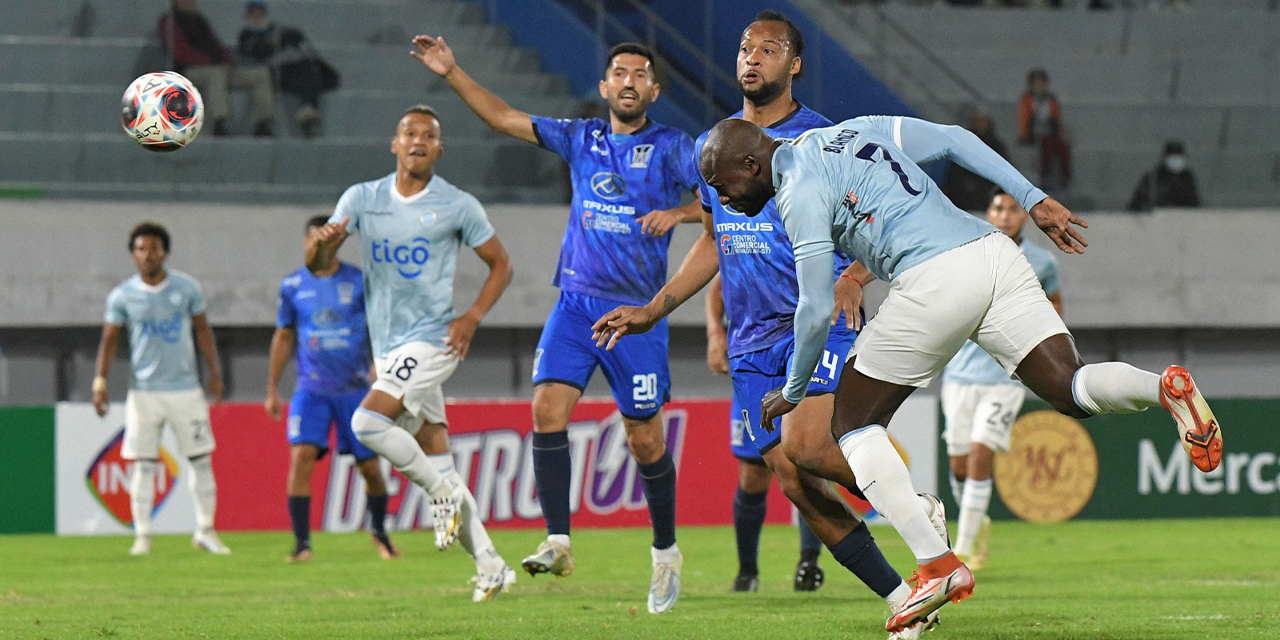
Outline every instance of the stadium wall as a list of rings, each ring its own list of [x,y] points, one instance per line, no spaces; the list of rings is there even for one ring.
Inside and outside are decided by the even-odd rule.
[[[309,208],[182,204],[39,201],[0,201],[0,216],[7,222],[0,248],[0,327],[100,326],[107,291],[135,272],[126,252],[128,229],[141,220],[155,220],[170,226],[174,245],[168,266],[194,275],[205,286],[211,321],[219,327],[272,326],[280,277],[300,267],[303,223],[317,211]],[[1280,262],[1273,259],[1272,239],[1280,236],[1280,212],[1269,210],[1163,210],[1150,215],[1105,214],[1089,216],[1091,246],[1084,256],[1059,255],[1068,325],[1075,329],[1157,328],[1178,329],[1280,328]],[[486,327],[539,328],[559,295],[551,283],[565,222],[563,206],[492,205],[488,213],[514,260],[516,279],[486,319]],[[486,274],[482,262],[466,251],[459,261],[456,298],[464,305],[474,298]],[[672,273],[700,231],[698,225],[683,225],[674,232],[670,252]],[[700,327],[704,324],[701,295],[674,312],[671,322],[676,327]],[[343,259],[359,263],[358,246],[354,241],[344,248]],[[884,290],[873,287],[868,296],[873,309]],[[1048,245],[1040,233],[1028,229],[1028,240]]]

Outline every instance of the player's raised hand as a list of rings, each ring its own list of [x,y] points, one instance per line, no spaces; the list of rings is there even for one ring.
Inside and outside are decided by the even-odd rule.
[[[761,427],[768,433],[772,433],[775,429],[773,421],[777,418],[793,411],[797,405],[787,401],[783,395],[781,388],[768,392],[762,399],[762,418]]]
[[[1083,254],[1088,243],[1073,225],[1088,229],[1088,224],[1079,218],[1053,198],[1048,197],[1032,207],[1029,213],[1033,221],[1055,244],[1062,252]]]
[[[716,375],[726,375],[730,373],[730,368],[727,351],[727,336],[723,330],[708,332],[707,359],[707,363],[710,371]]]
[[[645,307],[621,306],[601,317],[593,326],[593,338],[596,342],[597,347],[603,347],[610,351],[624,335],[648,332],[658,322],[659,318]]]
[[[655,236],[661,236],[671,231],[679,222],[675,216],[666,210],[655,210],[646,215],[636,219],[641,225],[641,232]]]
[[[479,324],[479,320],[467,314],[462,314],[448,324],[448,337],[446,341],[447,350],[446,354],[459,360],[464,360],[469,351],[469,347]]]
[[[864,292],[862,283],[855,278],[842,276],[835,282],[835,309],[830,320],[831,327],[836,325],[840,314],[844,312],[846,328],[860,330],[862,326],[861,307]]]
[[[453,52],[442,37],[433,37],[425,35],[417,35],[412,41],[418,51],[409,51],[411,55],[420,61],[429,69],[441,77],[447,76],[456,66],[456,61]]]

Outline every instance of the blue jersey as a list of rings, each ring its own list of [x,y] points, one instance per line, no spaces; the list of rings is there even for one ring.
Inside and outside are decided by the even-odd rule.
[[[699,176],[702,207],[711,213],[720,254],[719,261],[728,327],[728,356],[735,356],[768,348],[782,340],[791,338],[794,313],[798,300],[794,253],[772,199],[760,214],[750,218],[721,204],[717,192]],[[831,122],[811,109],[802,106],[782,120],[764,129],[772,137],[794,137],[810,129],[829,126]],[[852,262],[847,255],[837,251],[834,277],[838,277]],[[700,154],[707,134],[703,133],[695,144],[695,153]],[[853,334],[843,323],[839,323],[831,332]],[[766,295],[762,295],[762,283],[768,283]],[[742,117],[741,110],[731,117]]]
[[[277,327],[295,329],[297,338],[297,376],[296,389],[322,394],[340,394],[362,391],[368,389],[367,376],[372,361],[365,318],[363,275],[357,267],[343,263],[334,275],[319,278],[306,268],[299,269],[282,280],[278,305]]]
[[[871,116],[852,119],[831,127],[811,130],[775,149],[772,160],[772,177],[779,214],[794,248],[800,294],[795,317],[796,356],[784,393],[786,400],[798,403],[820,358],[833,305],[833,284],[828,276],[836,249],[842,250],[867,267],[878,279],[889,281],[906,270],[955,247],[997,231],[994,226],[955,207],[916,163],[944,157],[1000,186],[1028,210],[1047,196],[969,131],[910,118]]]
[[[363,259],[367,319],[374,356],[381,358],[393,349],[411,342],[428,342],[443,348],[449,324],[454,318],[453,285],[458,249],[463,244],[476,248],[494,237],[495,233],[480,203],[471,195],[455,187],[439,176],[433,176],[422,191],[406,198],[395,190],[395,173],[380,179],[354,185],[343,194],[330,221],[337,222],[349,217],[348,231],[360,234]]]
[[[665,284],[670,233],[658,237],[642,233],[637,219],[655,210],[679,207],[682,195],[697,187],[697,173],[692,154],[692,140],[684,132],[649,121],[633,134],[612,134],[609,123],[599,119],[555,119],[532,117],[533,127],[540,145],[560,155],[569,165],[572,184],[571,210],[553,283],[565,291],[631,304],[646,304]]]
[[[1018,384],[996,360],[974,342],[968,340],[945,368],[943,374],[944,382],[967,384]],[[1057,259],[1051,252],[1023,239],[1020,246],[1046,294],[1052,295],[1060,291]]]
[[[199,387],[192,331],[192,317],[205,313],[206,303],[201,286],[192,277],[177,271],[169,270],[164,281],[156,285],[147,285],[138,274],[113,289],[108,296],[105,323],[128,327],[133,375],[132,388],[149,391],[184,391]]]

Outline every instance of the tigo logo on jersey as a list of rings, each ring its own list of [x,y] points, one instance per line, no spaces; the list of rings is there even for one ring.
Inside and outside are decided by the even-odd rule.
[[[387,263],[397,265],[397,270],[400,275],[408,279],[417,278],[422,272],[422,268],[429,259],[428,240],[421,237],[415,237],[410,244],[392,245],[388,239],[372,241],[370,250],[372,258],[375,263]]]
[[[131,527],[132,521],[129,490],[130,474],[133,462],[122,457],[122,446],[124,438],[123,426],[118,434],[106,445],[89,467],[86,474],[86,484],[90,493],[96,498],[106,511],[122,525]],[[160,460],[155,477],[155,497],[152,516],[159,512],[178,480],[180,467],[168,451],[160,448]]]
[[[183,315],[180,310],[173,312],[172,316],[165,318],[151,318],[141,322],[140,327],[143,335],[158,337],[171,344],[178,342],[180,337],[183,324]]]
[[[619,199],[625,195],[626,186],[622,177],[615,173],[609,172],[599,172],[591,177],[591,187],[594,193],[599,197],[610,201]]]

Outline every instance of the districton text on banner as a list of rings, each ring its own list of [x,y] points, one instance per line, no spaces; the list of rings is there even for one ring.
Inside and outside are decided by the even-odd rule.
[[[452,449],[459,473],[469,482],[486,524],[497,527],[542,527],[531,459],[531,403],[524,401],[450,401],[448,408]],[[89,404],[61,403],[56,408],[56,527],[59,534],[121,534],[129,532],[128,463],[120,457],[124,405],[113,405],[106,418],[99,418]],[[288,452],[284,421],[270,421],[259,404],[228,404],[212,407],[211,418],[218,447],[212,458],[218,483],[217,527],[222,530],[288,530],[285,493]],[[586,400],[577,406],[568,429],[572,464],[571,503],[574,527],[648,526],[648,514],[636,465],[627,450],[623,425],[612,401]],[[681,525],[730,524],[739,464],[729,451],[729,402],[723,399],[669,402],[664,411],[667,442],[678,468],[677,519]],[[316,466],[312,484],[313,527],[330,531],[351,531],[360,527],[365,516],[364,484],[350,456],[328,455]],[[938,430],[936,402],[930,396],[913,399],[898,412],[892,433],[908,461],[918,490],[935,491]],[[190,532],[194,516],[189,490],[190,466],[178,453],[172,435],[167,432],[162,442],[162,469],[156,479],[155,532]],[[423,491],[385,466],[389,473],[389,526],[395,529],[430,528],[429,503]],[[775,487],[769,501],[769,522],[791,522],[791,506]]]

